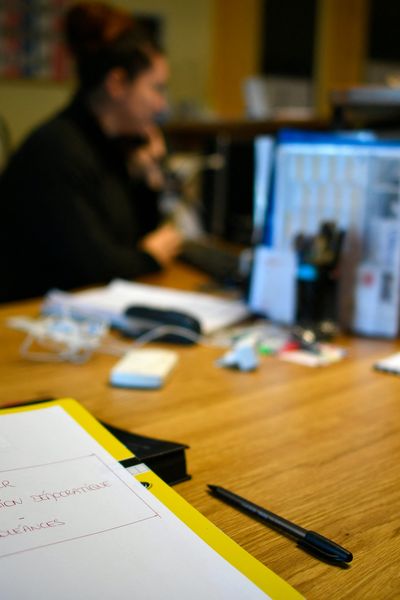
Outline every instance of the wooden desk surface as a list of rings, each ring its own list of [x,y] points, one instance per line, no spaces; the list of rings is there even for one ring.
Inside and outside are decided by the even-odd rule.
[[[313,369],[282,362],[272,357],[265,358],[255,373],[240,373],[217,368],[214,362],[223,352],[219,349],[204,347],[175,347],[181,358],[169,382],[161,391],[129,391],[107,386],[108,373],[116,358],[98,354],[85,365],[37,363],[22,360],[17,351],[24,335],[5,327],[5,317],[17,314],[37,314],[38,301],[0,307],[0,404],[34,398],[71,396],[79,400],[98,418],[142,434],[189,443],[188,463],[193,479],[175,487],[178,492],[253,555],[289,582],[310,600],[330,599],[375,600],[400,598],[400,379],[372,371],[373,361],[397,350],[398,342],[358,339],[340,340],[348,346],[348,359],[327,368]],[[207,482],[225,486],[301,525],[330,537],[353,552],[354,560],[350,568],[344,569],[324,564],[298,549],[294,543],[208,495],[206,491]],[[198,285],[203,278],[183,267],[177,267],[172,273],[147,280],[183,288]]]

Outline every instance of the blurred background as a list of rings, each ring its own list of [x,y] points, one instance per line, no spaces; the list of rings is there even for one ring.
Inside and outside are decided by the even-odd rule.
[[[352,86],[373,84],[398,86],[400,76],[400,41],[398,35],[398,25],[400,21],[400,3],[393,0],[203,0],[119,0],[112,3],[128,9],[148,22],[163,43],[171,64],[172,76],[170,84],[171,120],[203,121],[231,119],[272,119],[276,117],[329,118],[331,109],[330,90]],[[33,126],[60,107],[69,96],[74,83],[62,54],[59,26],[62,11],[69,4],[69,0],[1,0],[0,8],[0,114],[8,129],[11,146],[15,146]]]

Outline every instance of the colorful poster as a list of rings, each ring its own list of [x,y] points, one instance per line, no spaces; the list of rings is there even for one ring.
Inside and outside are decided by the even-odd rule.
[[[10,79],[21,79],[64,80],[68,75],[68,61],[63,41],[62,26],[63,14],[69,0],[3,0],[0,4],[0,77]]]

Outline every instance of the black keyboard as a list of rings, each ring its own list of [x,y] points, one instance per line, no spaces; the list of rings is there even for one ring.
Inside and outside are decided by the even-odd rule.
[[[197,240],[185,242],[180,258],[185,262],[203,271],[218,281],[224,283],[234,283],[240,281],[239,262],[239,256],[238,252],[222,247],[217,243],[210,240]]]

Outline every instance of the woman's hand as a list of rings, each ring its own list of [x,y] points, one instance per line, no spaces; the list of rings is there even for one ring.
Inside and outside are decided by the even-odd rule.
[[[129,161],[129,168],[130,172],[133,176],[143,178],[151,189],[156,190],[160,190],[163,186],[165,182],[161,162],[166,153],[166,147],[163,135],[160,129],[155,125],[148,125],[143,133],[145,138],[147,138],[147,143],[145,143],[133,152]]]
[[[166,266],[177,256],[181,249],[183,237],[173,224],[167,223],[145,236],[140,243],[139,247],[155,258],[161,265]]]

